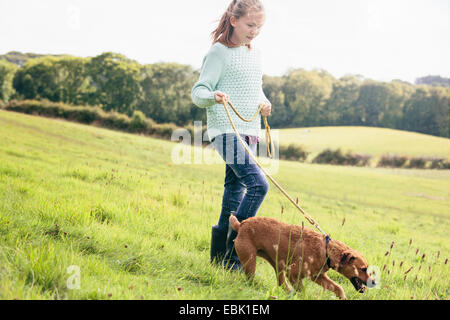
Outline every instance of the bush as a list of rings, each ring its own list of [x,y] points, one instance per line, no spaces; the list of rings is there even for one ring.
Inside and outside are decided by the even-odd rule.
[[[361,154],[354,154],[350,152],[346,154],[346,156],[348,165],[357,166],[368,166],[370,165],[370,161],[372,157],[371,155]]]
[[[379,161],[377,166],[380,167],[394,167],[399,168],[404,166],[408,160],[408,156],[388,155],[383,155]]]
[[[144,114],[140,111],[135,110],[132,117],[129,128],[131,132],[142,132],[146,131],[147,127],[146,118]]]
[[[63,117],[69,120],[78,122],[86,124],[90,124],[96,121],[101,120],[103,115],[101,109],[97,107],[78,107],[74,108],[63,108],[63,113],[64,113]]]
[[[411,168],[424,169],[426,165],[427,161],[427,159],[422,157],[416,157],[411,159],[410,159],[409,163],[407,166],[407,168]]]
[[[102,116],[102,110],[97,107],[92,107],[72,106],[61,103],[56,103],[45,100],[22,100],[24,101],[11,100],[5,108],[11,111],[20,112],[28,114],[38,115],[50,117],[62,118],[73,121],[89,124],[101,118]]]
[[[361,166],[368,166],[370,163],[371,155],[365,155],[355,154],[349,151],[345,154],[340,149],[334,150],[326,149],[320,153],[313,159],[312,163],[327,164],[338,165]]]
[[[313,163],[326,164],[343,164],[344,160],[344,157],[341,150],[339,149],[338,149],[334,151],[330,149],[326,149],[320,153],[313,159]]]
[[[299,145],[295,144],[290,144],[287,146],[280,146],[279,149],[279,158],[282,159],[294,161],[301,161],[301,162],[305,161],[309,153],[305,151],[303,147]],[[264,148],[265,146],[265,142],[264,144]]]
[[[137,132],[151,134],[155,133],[154,126],[160,126],[160,136],[167,137],[166,131],[169,131],[176,127],[173,125],[156,125],[152,119],[148,118],[140,111],[135,111],[131,119],[126,115],[115,112],[105,112],[100,107],[88,106],[73,106],[61,103],[57,103],[46,100],[25,100],[19,101],[15,100],[11,100],[8,104],[4,106],[5,110],[50,117],[63,118],[72,121],[88,124],[93,124],[112,129],[121,130],[129,132]]]
[[[153,129],[154,134],[159,137],[166,139],[170,139],[172,135],[173,131],[175,131],[178,127],[174,124],[168,123],[170,124],[156,124],[154,128]]]
[[[450,164],[446,158],[436,157],[431,158],[427,157],[415,157],[410,159],[406,156],[388,155],[383,155],[379,161],[377,167],[387,167],[398,168],[405,167],[403,168],[426,169],[426,168],[433,169],[450,169]]]
[[[125,130],[129,128],[131,122],[129,117],[125,115],[115,112],[110,112],[106,114],[107,115],[103,118],[102,125],[104,126],[113,129]]]
[[[430,169],[450,169],[450,164],[447,160],[446,158],[440,158],[436,157],[434,158],[430,158]]]

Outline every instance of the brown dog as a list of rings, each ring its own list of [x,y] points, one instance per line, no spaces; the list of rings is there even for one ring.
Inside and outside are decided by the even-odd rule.
[[[325,236],[310,229],[284,223],[271,218],[263,217],[254,217],[247,219],[240,223],[235,216],[231,215],[229,221],[231,226],[238,234],[234,243],[235,249],[247,276],[251,279],[255,273],[256,263],[256,256],[260,256],[269,262],[275,270],[279,285],[283,285],[286,289],[291,290],[286,281],[286,276],[297,291],[302,288],[302,279],[309,278],[326,289],[332,291],[341,299],[347,299],[344,290],[327,276],[327,272],[330,268],[342,274],[349,279],[357,291],[364,292],[368,281],[374,286],[374,281],[367,272],[368,264],[365,258],[359,253],[337,240],[331,239],[327,245]]]

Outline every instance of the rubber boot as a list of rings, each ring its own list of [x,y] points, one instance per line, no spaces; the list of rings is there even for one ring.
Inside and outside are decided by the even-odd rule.
[[[234,241],[237,236],[237,232],[232,229],[231,225],[229,225],[226,242],[226,251],[225,256],[223,261],[223,265],[226,269],[230,269],[232,271],[237,271],[242,270],[242,266],[235,249],[234,246]]]
[[[226,246],[227,234],[225,231],[218,228],[218,225],[216,225],[212,227],[211,245],[210,251],[210,255],[211,263],[222,264],[223,259],[226,252]]]

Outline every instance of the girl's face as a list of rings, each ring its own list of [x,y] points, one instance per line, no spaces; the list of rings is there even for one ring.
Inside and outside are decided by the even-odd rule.
[[[236,19],[233,15],[230,19],[231,24],[234,28],[231,40],[235,43],[239,45],[244,45],[248,44],[259,34],[261,29],[264,24],[265,20],[265,14],[263,10],[258,12],[252,11],[238,19]]]

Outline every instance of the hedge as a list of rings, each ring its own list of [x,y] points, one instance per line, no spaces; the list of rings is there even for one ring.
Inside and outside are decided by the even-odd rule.
[[[171,123],[159,124],[147,117],[140,111],[134,111],[131,118],[126,115],[115,112],[105,112],[100,107],[92,106],[75,106],[43,100],[11,100],[6,104],[0,101],[0,109],[17,112],[48,117],[61,118],[85,124],[90,124],[102,127],[134,133],[143,134],[165,139],[170,140],[173,132],[177,129],[182,129]],[[450,169],[450,164],[446,158],[435,157],[431,158],[419,157],[409,158],[403,155],[383,155],[377,163],[377,167],[408,168],[433,169]],[[350,151],[344,154],[341,149],[334,150],[326,149],[317,155],[312,161],[313,163],[339,165],[356,166],[370,166],[371,155],[366,155],[356,154]],[[285,160],[305,162],[309,153],[302,146],[295,144],[291,144],[286,146],[275,146],[278,150],[279,158]],[[194,137],[194,125],[189,125],[184,129],[189,132],[192,138]],[[259,148],[266,148],[264,140],[259,144]],[[208,141],[203,141],[204,145],[208,144]],[[202,134],[206,128],[202,127]]]

